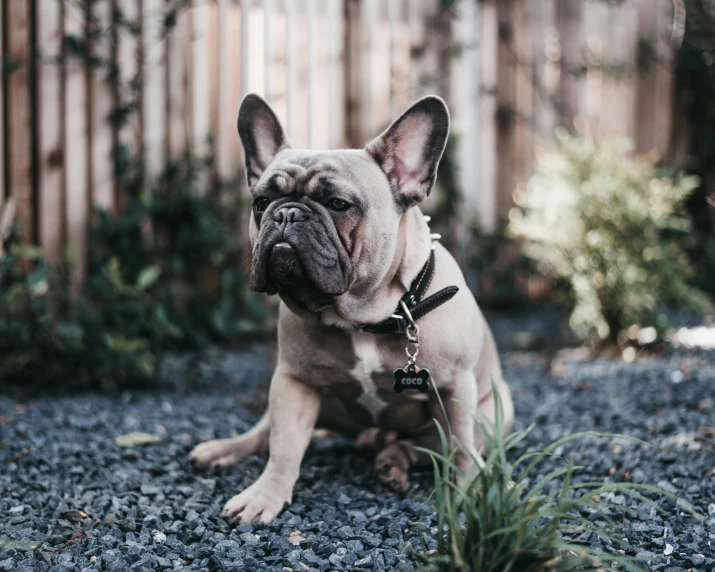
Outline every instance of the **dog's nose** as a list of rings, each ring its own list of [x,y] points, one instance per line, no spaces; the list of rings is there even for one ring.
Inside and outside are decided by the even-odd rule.
[[[303,221],[308,218],[308,214],[302,209],[298,207],[286,207],[277,210],[274,214],[274,220],[280,224],[290,224]]]

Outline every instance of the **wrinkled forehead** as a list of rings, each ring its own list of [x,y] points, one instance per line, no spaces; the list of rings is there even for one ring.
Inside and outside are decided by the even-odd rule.
[[[294,193],[309,192],[321,184],[330,183],[337,186],[346,185],[359,189],[387,183],[384,173],[370,156],[362,150],[315,151],[286,149],[276,155],[256,185],[255,190],[270,185],[287,194]]]

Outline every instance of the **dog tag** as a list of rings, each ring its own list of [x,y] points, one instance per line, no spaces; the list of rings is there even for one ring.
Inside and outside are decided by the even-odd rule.
[[[395,370],[393,375],[395,380],[393,386],[394,391],[399,393],[407,389],[415,389],[423,393],[429,391],[430,387],[430,374],[428,370],[424,368],[419,368],[416,364],[412,363],[403,368],[399,368]]]

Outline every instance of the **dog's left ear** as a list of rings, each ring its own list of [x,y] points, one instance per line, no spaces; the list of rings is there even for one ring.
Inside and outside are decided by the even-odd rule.
[[[376,161],[386,174],[398,206],[404,211],[421,202],[429,195],[436,178],[437,168],[445,147],[449,130],[449,113],[446,105],[440,97],[428,96],[415,103],[396,120],[378,137],[366,146],[366,150]]]
[[[289,147],[289,145],[279,121],[272,109],[261,97],[255,94],[248,94],[243,100],[240,106],[237,121],[237,128],[245,153],[245,162],[249,187],[254,185],[278,152]]]

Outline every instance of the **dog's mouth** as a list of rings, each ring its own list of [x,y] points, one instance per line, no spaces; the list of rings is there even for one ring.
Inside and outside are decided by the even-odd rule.
[[[310,278],[295,249],[288,242],[280,242],[273,246],[268,256],[267,271],[267,286],[266,290],[269,294],[277,293],[284,299],[294,300],[312,312],[318,312],[332,303],[334,297],[320,290]]]

